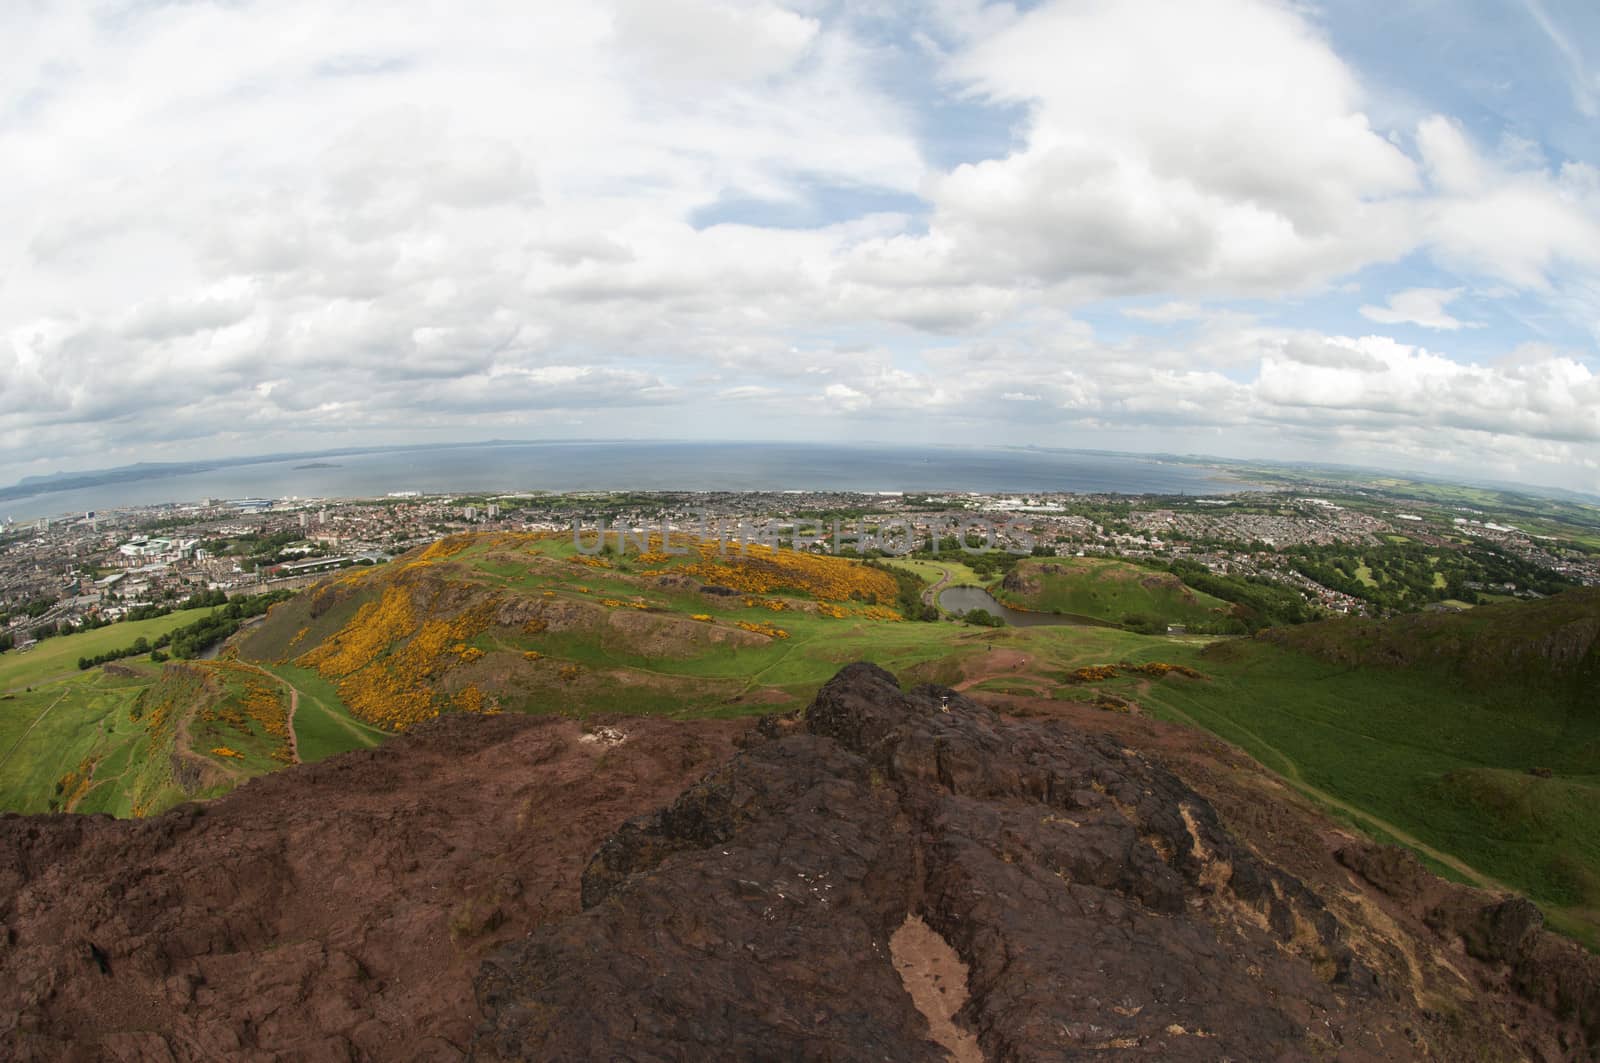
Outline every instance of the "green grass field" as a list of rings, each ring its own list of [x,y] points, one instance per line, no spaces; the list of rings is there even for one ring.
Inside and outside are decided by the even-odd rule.
[[[65,678],[77,672],[77,663],[80,657],[92,657],[129,646],[141,636],[150,641],[179,627],[193,622],[208,614],[210,609],[179,610],[169,615],[147,620],[117,623],[103,628],[47,639],[22,652],[13,650],[0,654],[0,692],[13,691],[55,679]]]
[[[331,685],[317,673],[289,664],[263,663],[262,667],[299,693],[295,725],[301,762],[311,763],[342,752],[376,746],[386,738],[387,734],[352,718]]]
[[[986,586],[990,581],[981,576],[959,559],[959,553],[954,553],[947,557],[941,557],[938,561],[915,558],[884,558],[885,563],[916,575],[930,585],[938,583],[947,572],[950,576],[947,587],[964,586]]]
[[[80,672],[77,660],[128,646],[140,636],[150,641],[207,613],[202,608],[50,639],[25,653],[7,652],[0,664],[0,809],[40,813],[54,809],[127,815],[152,813],[184,800],[231,787],[232,781],[186,790],[173,778],[171,757],[176,727],[153,736],[139,707],[170,697],[172,718],[182,720],[192,753],[215,764],[218,779],[238,780],[284,766],[272,753],[282,745],[254,724],[239,725],[227,712],[237,707],[239,678],[203,661],[188,665],[218,677],[205,690],[142,655]],[[384,735],[351,719],[324,681],[313,673],[277,675],[276,679],[304,688],[294,726],[306,759],[315,760],[343,750],[375,745]],[[213,754],[216,747],[241,753],[238,758]]]
[[[143,668],[128,676],[96,669],[35,688],[32,692],[0,696],[0,809],[39,813],[57,808],[128,815],[138,807],[166,807],[185,796],[169,777],[167,757],[171,736],[153,735],[137,716],[141,696],[158,683],[159,669]]]
[[[504,710],[578,715],[619,710],[637,714],[738,715],[800,706],[844,663],[868,658],[895,669],[926,665],[950,655],[971,630],[951,624],[886,621],[862,615],[866,604],[846,600],[834,606],[843,618],[810,611],[810,597],[791,588],[758,595],[706,596],[694,585],[664,584],[656,577],[694,559],[640,561],[636,555],[606,558],[606,567],[577,564],[571,541],[564,537],[507,547],[489,540],[454,555],[440,571],[452,586],[504,601],[506,595],[556,607],[583,606],[583,622],[533,634],[497,625],[471,639],[484,658],[437,685],[441,697],[471,682],[489,691]],[[301,714],[306,715],[310,689],[339,717],[334,729],[323,728],[340,749],[352,724],[331,678],[292,663],[307,649],[333,637],[351,622],[360,604],[379,594],[401,570],[364,576],[352,598],[313,617],[309,608],[289,609],[265,623],[241,642],[242,655],[284,677],[302,691]],[[779,627],[786,638],[747,635],[740,624]],[[789,604],[778,612],[767,606],[780,600]],[[320,740],[313,734],[307,747],[316,752]]]

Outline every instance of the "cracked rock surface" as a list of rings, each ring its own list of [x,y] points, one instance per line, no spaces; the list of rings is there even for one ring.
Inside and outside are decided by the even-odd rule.
[[[965,999],[955,1019],[990,1059],[1100,1060],[1107,1052],[1163,1060],[1391,1059],[1423,1054],[1416,1028],[1397,998],[1342,942],[1339,924],[1300,881],[1262,863],[1223,829],[1211,807],[1175,776],[1112,740],[1045,723],[1009,720],[951,691],[930,687],[905,692],[880,668],[856,663],[837,675],[798,718],[766,720],[760,739],[663,809],[632,821],[605,841],[583,874],[583,915],[546,925],[487,959],[475,985],[484,1016],[474,1048],[479,1059],[946,1059],[891,961],[889,938],[915,915],[951,944],[968,970]]]

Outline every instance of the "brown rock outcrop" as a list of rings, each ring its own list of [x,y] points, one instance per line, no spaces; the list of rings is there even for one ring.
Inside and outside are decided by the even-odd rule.
[[[946,938],[968,967],[967,1000],[957,1017],[991,1059],[1095,1059],[1106,1050],[1160,1059],[1396,1058],[1426,1051],[1412,1017],[1342,943],[1339,925],[1300,881],[1264,865],[1221,827],[1209,805],[1170,773],[1110,741],[1054,725],[1006,720],[952,692],[929,687],[904,694],[891,676],[870,665],[852,665],[826,685],[801,719],[766,724],[767,736],[664,809],[626,825],[603,845],[584,875],[584,915],[548,925],[491,957],[478,978],[478,998],[486,1017],[476,1048],[479,1059],[573,1060],[622,1053],[632,1058],[943,1059],[891,962],[889,938],[913,915]]]
[[[149,820],[118,821],[104,816],[0,816],[0,1058],[7,1060],[415,1060],[463,1058],[476,1022],[471,982],[484,953],[546,920],[578,912],[580,871],[601,841],[630,817],[671,798],[730,753],[744,722],[613,721],[625,740],[585,742],[582,724],[556,717],[443,717],[376,750],[354,753],[253,780],[213,803],[185,805]]]

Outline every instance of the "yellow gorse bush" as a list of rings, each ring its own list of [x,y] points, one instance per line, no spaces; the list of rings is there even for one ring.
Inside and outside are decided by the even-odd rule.
[[[340,695],[353,714],[367,722],[400,732],[438,714],[440,700],[434,693],[432,683],[457,664],[476,660],[483,652],[466,644],[490,625],[496,603],[486,600],[454,616],[419,618],[408,588],[391,584],[377,601],[365,603],[345,627],[321,646],[301,656],[296,662],[336,681]]]
[[[743,552],[731,551],[724,554],[715,540],[698,544],[699,561],[683,566],[681,570],[707,583],[724,586],[748,595],[765,594],[781,588],[793,589],[823,601],[846,601],[854,599],[879,604],[894,603],[899,590],[892,576],[848,559],[752,544]]]

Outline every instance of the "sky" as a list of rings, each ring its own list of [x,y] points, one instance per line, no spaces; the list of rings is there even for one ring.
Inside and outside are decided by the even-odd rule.
[[[1600,492],[1600,6],[1589,0],[1049,0],[563,0],[328,4],[320,0],[8,1],[0,20],[0,481],[111,465],[406,442],[565,438],[818,440],[1070,447],[1332,462]]]

